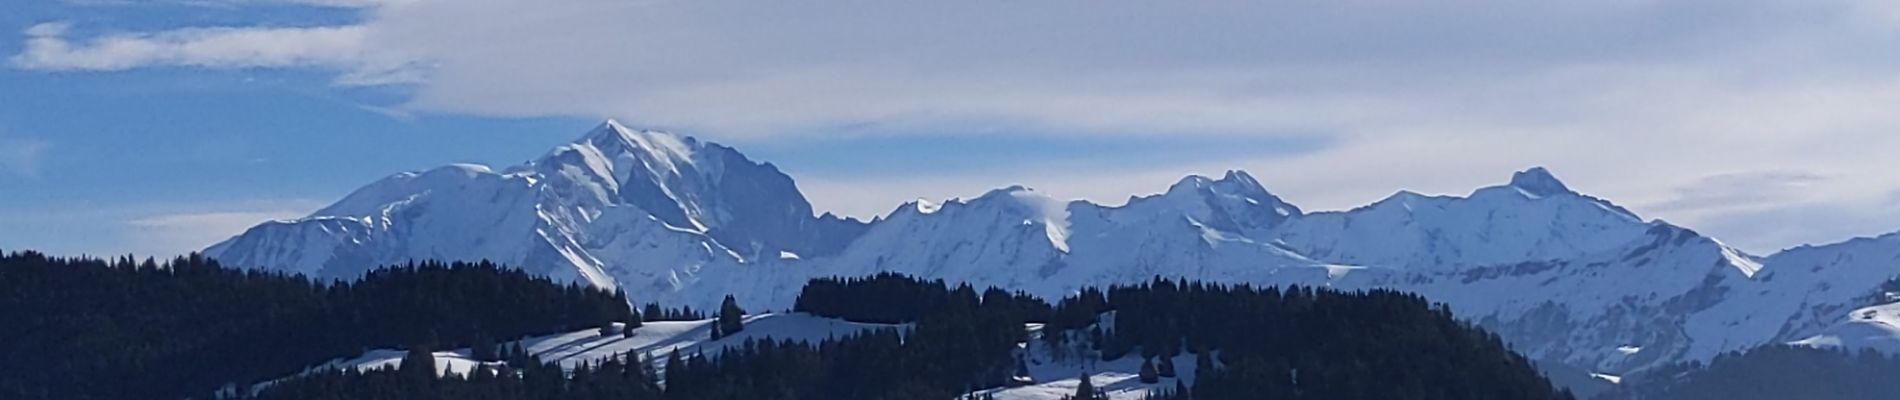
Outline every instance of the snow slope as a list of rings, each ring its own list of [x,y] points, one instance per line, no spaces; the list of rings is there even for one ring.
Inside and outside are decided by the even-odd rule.
[[[403,350],[387,349],[370,350],[357,358],[335,360],[309,369],[308,371],[354,369],[361,372],[377,370],[391,370],[399,368],[407,352]],[[455,351],[441,351],[432,353],[438,376],[449,375],[466,375],[479,366],[498,366],[504,363],[478,360],[471,357],[471,353],[467,349]]]
[[[1370,205],[1345,211],[1306,212],[1274,195],[1246,172],[1186,177],[1162,192],[1112,206],[1060,198],[1016,185],[971,198],[907,203],[872,223],[815,214],[791,178],[728,147],[662,132],[635,130],[610,121],[530,162],[500,170],[462,164],[396,175],[374,183],[305,218],[266,223],[209,249],[206,254],[232,265],[290,271],[328,278],[352,278],[371,266],[421,259],[495,260],[559,279],[625,289],[636,300],[709,307],[730,293],[751,307],[784,308],[811,277],[889,272],[1026,291],[1049,299],[1064,296],[1082,287],[1143,282],[1158,276],[1236,283],[1402,289],[1448,303],[1458,315],[1495,331],[1532,358],[1619,377],[1670,361],[1706,360],[1723,352],[1814,337],[1849,319],[1879,283],[1900,273],[1900,234],[1794,249],[1765,257],[1747,254],[1686,228],[1643,218],[1610,201],[1578,193],[1542,167],[1518,172],[1505,183],[1458,196],[1428,196],[1404,191]]]
[[[1152,391],[1172,390],[1177,382],[1191,387],[1196,376],[1195,354],[1184,353],[1173,358],[1178,376],[1171,378],[1164,377],[1156,384],[1145,384],[1139,381],[1139,373],[1142,360],[1138,357],[1125,357],[1112,361],[1084,360],[1074,356],[1059,356],[1045,346],[1024,344],[1017,354],[1026,360],[1032,383],[1024,386],[980,390],[975,394],[988,394],[999,400],[1055,400],[1074,394],[1084,375],[1097,390],[1107,394],[1111,400],[1139,400]],[[1043,343],[1040,339],[1044,333],[1040,324],[1029,324],[1030,343]],[[1081,341],[1077,340],[1078,350],[1069,354],[1080,353]]]
[[[692,321],[660,321],[643,323],[631,338],[615,335],[601,336],[597,328],[518,341],[528,352],[543,362],[558,362],[569,370],[584,363],[596,363],[630,353],[649,355],[656,368],[663,368],[661,362],[670,354],[715,356],[726,349],[753,339],[789,340],[813,343],[870,329],[902,328],[898,325],[859,323],[795,313],[751,315],[744,319],[745,330],[716,340],[710,338],[712,320]]]
[[[649,356],[656,369],[663,371],[665,358],[670,354],[714,356],[728,348],[738,346],[751,339],[789,340],[813,343],[870,329],[902,328],[897,325],[858,323],[794,313],[790,314],[764,314],[748,316],[744,321],[745,330],[716,340],[710,340],[710,325],[714,320],[648,322],[634,329],[633,338],[617,333],[603,336],[598,328],[544,336],[525,338],[514,342],[541,362],[557,362],[569,370],[584,364],[595,364],[630,354]],[[337,360],[312,367],[309,371],[350,368],[366,371],[382,368],[397,368],[406,354],[405,350],[380,349],[370,351],[356,358]],[[434,352],[438,374],[467,374],[476,366],[502,366],[503,362],[474,360],[469,349]]]
[[[1814,336],[1793,342],[1789,344],[1826,348],[1838,348],[1854,351],[1871,350],[1894,355],[1900,355],[1900,302],[1858,309],[1850,313],[1847,320],[1825,330]]]
[[[603,287],[622,286],[637,294],[678,291],[705,277],[720,280],[747,267],[791,260],[784,253],[818,257],[838,252],[867,226],[862,222],[825,215],[816,217],[791,180],[770,164],[754,163],[730,148],[658,132],[632,130],[610,120],[575,142],[558,146],[540,159],[499,172],[483,166],[454,165],[421,172],[402,173],[380,180],[303,219],[266,223],[206,250],[206,254],[234,265],[255,266],[333,278],[353,278],[370,266],[422,259],[497,261],[567,281],[580,281]]]

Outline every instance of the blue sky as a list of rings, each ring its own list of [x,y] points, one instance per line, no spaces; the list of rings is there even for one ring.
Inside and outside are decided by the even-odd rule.
[[[0,249],[34,248],[62,254],[173,253],[200,247],[264,219],[299,216],[383,175],[453,162],[505,165],[526,160],[608,118],[724,142],[791,172],[821,210],[873,217],[908,199],[968,196],[1019,182],[1058,196],[1111,202],[1161,190],[1183,175],[1246,168],[1277,193],[1308,209],[1345,209],[1403,190],[1460,195],[1530,165],[1548,165],[1574,187],[1628,205],[1641,214],[1687,225],[1756,252],[1900,230],[1900,176],[1894,176],[1900,78],[1900,8],[1880,2],[1794,3],[1763,1],[1455,2],[1428,6],[1409,2],[1200,1],[1163,5],[1134,1],[969,2],[508,0],[34,0],[0,17]]]

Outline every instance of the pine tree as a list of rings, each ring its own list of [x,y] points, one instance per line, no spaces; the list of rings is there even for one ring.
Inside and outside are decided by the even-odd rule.
[[[1144,358],[1143,362],[1140,367],[1138,375],[1140,382],[1147,384],[1159,383],[1159,377],[1152,359],[1148,359]]]
[[[497,352],[497,345],[493,339],[487,335],[478,335],[471,345],[471,354],[473,358],[483,361],[493,361],[501,358]]]
[[[670,394],[679,392],[686,389],[686,377],[687,373],[685,365],[677,351],[668,354],[664,367],[664,378],[666,385],[666,391]]]
[[[412,346],[401,360],[397,369],[404,374],[413,378],[423,380],[434,380],[437,376],[436,361],[431,350],[426,346]]]
[[[721,329],[725,335],[737,334],[743,330],[743,318],[746,312],[737,305],[736,300],[733,296],[727,295],[722,302],[719,313],[717,324]]]
[[[666,312],[662,309],[658,303],[648,303],[639,315],[643,317],[645,321],[649,322],[663,320],[666,316]]]
[[[1177,378],[1177,373],[1173,357],[1164,356],[1160,360],[1160,362],[1157,367],[1158,376],[1164,378]]]
[[[654,361],[649,353],[643,353],[639,359],[639,369],[644,383],[650,387],[657,387],[659,380],[659,374],[653,364]]]
[[[1080,376],[1080,378],[1075,395],[1065,398],[1076,400],[1107,400],[1106,393],[1101,393],[1097,391],[1091,381],[1090,377],[1085,373]]]

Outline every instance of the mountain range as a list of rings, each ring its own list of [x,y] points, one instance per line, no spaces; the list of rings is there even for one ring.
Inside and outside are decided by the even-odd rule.
[[[1498,333],[1519,351],[1535,359],[1611,376],[1636,373],[1673,362],[1708,360],[1721,353],[1786,342],[1899,350],[1900,331],[1889,318],[1861,318],[1867,309],[1895,299],[1882,286],[1900,274],[1900,234],[1795,248],[1764,256],[1748,254],[1690,229],[1642,217],[1612,202],[1576,192],[1542,167],[1519,171],[1504,184],[1476,189],[1467,196],[1429,196],[1405,191],[1352,210],[1310,212],[1286,202],[1243,171],[1183,178],[1163,192],[1112,205],[1062,200],[1020,185],[994,190],[974,198],[910,202],[871,222],[815,212],[791,177],[730,147],[664,132],[633,129],[609,120],[576,140],[523,164],[502,169],[462,164],[384,177],[301,219],[265,222],[204,252],[229,265],[342,279],[356,277],[370,267],[419,260],[493,260],[565,281],[624,290],[632,299],[708,308],[730,293],[752,308],[784,309],[810,278],[896,272],[924,278],[1011,288],[1053,300],[1083,287],[1136,283],[1160,277],[1261,285],[1306,285],[1348,289],[1391,288],[1415,292],[1447,305],[1460,317]]]

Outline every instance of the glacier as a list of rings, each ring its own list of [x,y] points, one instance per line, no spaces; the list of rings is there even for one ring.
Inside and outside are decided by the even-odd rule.
[[[1827,336],[1867,306],[1881,283],[1900,274],[1900,234],[1754,256],[1667,221],[1647,220],[1609,201],[1576,192],[1543,167],[1519,171],[1503,184],[1476,189],[1466,196],[1429,196],[1404,191],[1361,208],[1310,213],[1278,197],[1242,170],[1216,177],[1187,176],[1158,194],[1135,197],[1118,206],[1066,200],[1022,186],[1000,188],[973,198],[909,202],[872,221],[816,213],[789,175],[726,146],[665,132],[633,129],[609,120],[576,140],[520,165],[502,169],[462,164],[389,175],[304,218],[266,222],[205,250],[207,255],[233,266],[293,272],[328,279],[351,279],[373,266],[420,260],[492,260],[568,282],[625,290],[632,299],[707,308],[729,293],[750,307],[786,309],[804,283],[814,277],[895,272],[958,283],[1012,288],[1053,300],[1085,287],[1145,282],[1160,277],[1262,285],[1306,285],[1344,289],[1391,288],[1415,292],[1447,305],[1460,317],[1498,333],[1519,351],[1539,360],[1621,377],[1672,362],[1710,359],[1723,352]]]

